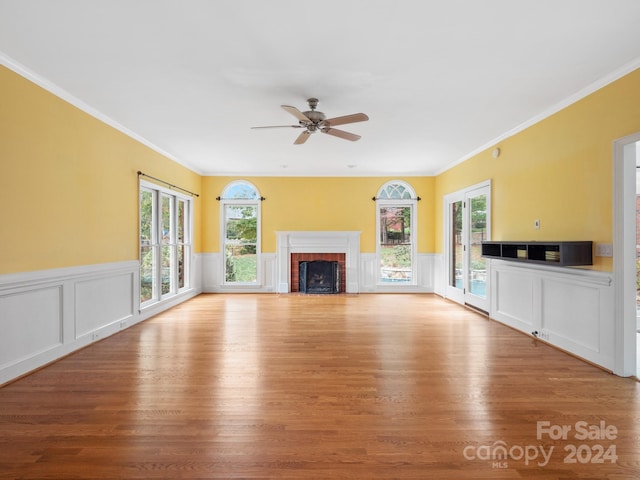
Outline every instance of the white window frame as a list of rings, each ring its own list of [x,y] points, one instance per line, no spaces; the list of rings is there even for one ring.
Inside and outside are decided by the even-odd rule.
[[[223,193],[220,197],[220,225],[221,275],[221,284],[226,288],[260,287],[262,283],[261,237],[261,204],[262,198],[259,191],[255,185],[248,181],[244,180],[235,180],[226,185],[223,189]],[[226,243],[227,239],[226,226],[226,206],[252,206],[256,208],[256,281],[252,282],[230,282],[226,280]],[[245,185],[253,190],[256,194],[255,198],[246,199],[244,198],[225,198],[225,192],[227,192],[237,185]]]
[[[376,284],[380,287],[388,287],[396,289],[401,289],[404,287],[412,287],[418,284],[417,254],[418,236],[418,216],[417,211],[418,199],[412,186],[406,182],[401,180],[393,180],[387,182],[380,188],[376,197]],[[380,209],[383,207],[407,207],[411,207],[411,213],[410,217],[411,225],[411,281],[395,283],[391,282],[383,282],[381,271],[381,228]],[[396,185],[403,187],[409,198],[384,198],[389,188]]]
[[[146,191],[151,192],[152,198],[151,244],[154,266],[152,275],[153,289],[151,298],[140,303],[141,310],[192,288],[191,273],[193,258],[193,202],[192,198],[174,191],[140,179],[139,187],[141,192]],[[166,293],[162,293],[162,246],[169,246],[171,258],[169,276],[170,290]],[[170,228],[168,234],[169,242],[164,244],[162,240],[163,234],[162,229],[162,198],[168,198],[170,203]],[[182,242],[178,242],[177,231],[177,206],[178,200],[183,201],[185,210],[184,221],[184,238]],[[184,274],[184,285],[179,288],[179,266],[177,265],[178,251],[178,246],[184,246],[183,264]],[[140,212],[140,199],[138,198],[138,208]],[[139,239],[142,233],[139,230]],[[141,246],[139,241],[139,253]],[[142,257],[138,260],[142,263]]]

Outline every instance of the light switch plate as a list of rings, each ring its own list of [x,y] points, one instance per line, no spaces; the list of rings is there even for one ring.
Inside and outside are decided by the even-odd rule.
[[[596,243],[595,254],[596,256],[601,257],[612,257],[613,255],[613,245],[610,243]]]

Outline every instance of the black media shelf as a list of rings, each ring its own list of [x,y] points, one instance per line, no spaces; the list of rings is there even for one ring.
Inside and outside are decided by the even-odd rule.
[[[585,266],[593,264],[593,241],[572,241],[544,242],[484,241],[482,245],[482,257],[497,258],[505,260],[563,266]]]

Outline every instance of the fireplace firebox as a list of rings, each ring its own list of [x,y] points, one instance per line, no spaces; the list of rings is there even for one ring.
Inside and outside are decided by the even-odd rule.
[[[339,273],[339,263],[336,261],[315,260],[313,261],[301,261],[298,266],[299,276],[299,291],[303,293],[330,294],[339,293],[340,282]]]

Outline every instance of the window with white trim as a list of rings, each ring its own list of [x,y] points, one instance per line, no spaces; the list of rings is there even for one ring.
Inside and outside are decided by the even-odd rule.
[[[162,300],[178,293],[190,287],[189,274],[191,266],[192,248],[191,232],[192,216],[192,198],[141,180],[139,202],[140,236],[140,302],[142,307]]]
[[[417,251],[417,198],[412,187],[405,182],[395,180],[386,183],[380,189],[376,197],[377,249],[377,255],[379,268],[378,283],[385,286],[400,285],[416,285],[415,262]]]
[[[226,186],[220,198],[221,206],[221,243],[224,256],[224,268],[223,283],[227,285],[258,285],[260,276],[260,237],[261,197],[256,187],[247,181],[234,181]]]

